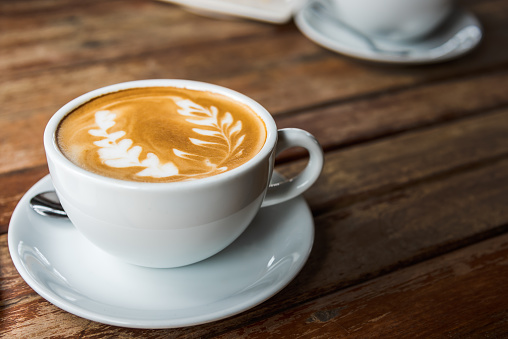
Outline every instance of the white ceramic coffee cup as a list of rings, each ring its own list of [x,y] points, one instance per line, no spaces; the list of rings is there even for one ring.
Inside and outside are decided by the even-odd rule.
[[[181,80],[142,80],[113,85],[92,91],[73,100],[57,111],[48,123],[44,135],[44,145],[52,181],[60,200],[72,223],[84,236],[101,249],[127,262],[143,266],[163,268],[176,267],[191,264],[210,257],[228,246],[246,229],[261,207],[277,204],[298,196],[311,186],[319,176],[323,166],[323,152],[315,138],[305,131],[298,129],[286,129],[278,130],[272,117],[260,104],[240,93],[218,86],[200,82]],[[248,105],[264,121],[267,131],[266,142],[258,154],[237,168],[217,175],[192,181],[165,183],[149,183],[118,180],[91,173],[75,165],[62,154],[56,142],[55,134],[60,121],[77,107],[99,96],[125,89],[156,86],[180,87],[219,93]],[[298,146],[308,150],[310,157],[306,168],[297,176],[280,184],[270,185],[275,155],[285,149]]]
[[[442,24],[454,9],[454,0],[328,0],[336,15],[339,18],[345,23],[366,35],[389,40],[400,41],[416,39],[420,38],[428,34]]]

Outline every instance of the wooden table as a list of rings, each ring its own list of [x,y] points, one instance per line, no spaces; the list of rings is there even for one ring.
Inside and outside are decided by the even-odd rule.
[[[8,338],[71,337],[95,338],[99,337],[200,338],[217,337],[228,338],[263,337],[290,338],[508,338],[508,47],[508,0],[469,0],[462,4],[475,13],[484,25],[485,38],[477,49],[461,59],[436,65],[416,66],[392,66],[362,62],[327,51],[303,36],[293,23],[278,25],[238,20],[220,20],[198,16],[166,3],[143,0],[33,0],[23,1],[5,0],[0,3],[0,301],[0,336]],[[274,115],[279,127],[302,127],[315,135],[326,151],[326,164],[320,180],[305,195],[315,220],[315,242],[310,258],[298,276],[281,292],[260,305],[228,319],[186,328],[155,330],[128,329],[96,323],[63,311],[36,294],[18,274],[8,253],[7,238],[10,216],[18,201],[31,186],[48,173],[42,142],[43,128],[52,114],[68,101],[88,91],[114,83],[145,78],[184,78],[215,83],[240,91],[260,102]],[[276,170],[289,176],[305,164],[305,154],[295,151],[281,156]]]

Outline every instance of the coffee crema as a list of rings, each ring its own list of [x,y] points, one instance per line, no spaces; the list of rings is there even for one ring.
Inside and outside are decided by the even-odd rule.
[[[223,95],[211,92],[171,87],[150,87],[129,89],[107,94],[93,99],[71,112],[60,122],[56,134],[57,144],[63,154],[71,161],[80,167],[97,174],[123,180],[150,182],[168,182],[192,180],[208,177],[231,170],[245,163],[259,152],[265,143],[267,134],[264,122],[249,106]]]

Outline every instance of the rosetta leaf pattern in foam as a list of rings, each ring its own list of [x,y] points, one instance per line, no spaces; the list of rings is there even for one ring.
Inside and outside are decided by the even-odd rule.
[[[171,162],[161,164],[159,158],[154,153],[148,153],[144,160],[140,160],[140,155],[143,149],[139,146],[133,146],[132,139],[124,139],[117,141],[127,134],[123,131],[108,133],[108,129],[115,125],[116,114],[106,110],[95,112],[95,119],[98,129],[92,129],[88,131],[91,135],[104,138],[101,140],[95,141],[94,144],[99,147],[98,153],[102,161],[108,166],[117,168],[136,167],[144,167],[143,170],[137,173],[138,176],[160,178],[168,177],[178,175],[178,168]]]
[[[222,162],[229,158],[241,155],[242,151],[239,147],[244,141],[245,135],[240,135],[242,128],[242,122],[239,120],[235,122],[233,116],[228,112],[224,113],[220,118],[218,110],[214,105],[207,108],[199,105],[190,100],[185,100],[180,100],[176,102],[179,107],[178,112],[181,115],[187,117],[186,121],[199,126],[191,129],[199,136],[188,139],[195,145],[222,151],[224,155]]]
[[[144,160],[140,160],[142,147],[134,145],[131,139],[118,140],[125,136],[127,132],[121,131],[109,133],[108,129],[115,125],[116,114],[106,110],[95,112],[95,124],[100,128],[88,130],[89,134],[103,139],[93,142],[99,148],[98,152],[101,159],[108,166],[117,168],[136,167],[145,167],[142,171],[138,172],[137,176],[160,178],[181,175],[189,177],[216,172],[220,173],[228,170],[226,166],[218,167],[227,159],[241,155],[243,151],[240,147],[245,139],[245,134],[241,135],[242,127],[242,122],[239,120],[235,122],[233,117],[228,111],[219,118],[219,110],[214,106],[207,108],[187,99],[181,100],[175,98],[175,102],[180,108],[176,111],[187,119],[184,119],[191,124],[198,126],[190,129],[198,136],[189,138],[190,143],[203,148],[202,154],[195,154],[176,149],[172,149],[175,156],[187,160],[200,163],[199,168],[204,168],[205,172],[194,174],[188,174],[180,173],[176,165],[172,162],[161,164],[158,155],[149,152]],[[220,151],[223,155],[219,161],[213,162],[206,156],[211,149]]]

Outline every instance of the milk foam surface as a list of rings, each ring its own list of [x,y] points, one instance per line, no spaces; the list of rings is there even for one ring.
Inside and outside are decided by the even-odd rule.
[[[262,120],[250,107],[219,94],[208,92],[168,87],[153,87],[123,90],[96,98],[74,110],[63,119],[57,130],[57,142],[62,153],[75,164],[87,170],[98,174],[123,180],[157,182],[185,181],[212,176],[235,168],[249,160],[258,153],[263,146],[266,139],[266,128]]]

